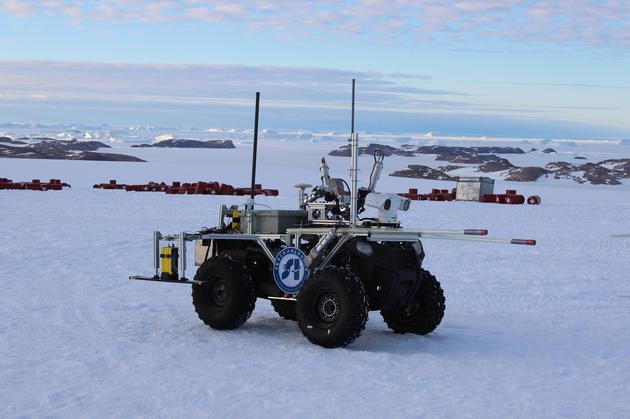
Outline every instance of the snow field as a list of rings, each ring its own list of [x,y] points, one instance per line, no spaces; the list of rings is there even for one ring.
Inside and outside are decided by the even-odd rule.
[[[143,149],[149,164],[0,160],[0,175],[15,178],[60,177],[74,187],[60,192],[0,191],[0,212],[0,416],[5,417],[383,417],[624,417],[630,415],[630,239],[610,236],[630,232],[630,190],[626,187],[599,187],[547,182],[536,184],[496,184],[495,190],[516,189],[526,195],[541,194],[542,206],[511,206],[469,203],[414,202],[402,219],[405,226],[421,228],[489,228],[491,237],[537,238],[537,247],[425,240],[426,268],[434,273],[445,288],[447,311],[441,326],[430,336],[395,335],[387,329],[378,312],[371,312],[365,332],[348,348],[328,350],[313,346],[302,336],[296,324],[279,318],[266,300],[258,300],[254,315],[241,329],[227,332],[212,331],[195,316],[188,285],[128,281],[128,275],[151,273],[151,231],[158,229],[165,233],[215,225],[218,205],[243,202],[241,197],[179,196],[90,189],[91,184],[112,179],[126,182],[214,179],[244,186],[248,184],[249,152],[245,149],[209,162],[199,152]],[[317,182],[320,147],[283,149],[272,154],[260,147],[259,184],[282,188],[280,198],[259,198],[259,202],[281,209],[295,206],[292,184],[303,181]],[[411,188],[451,187],[455,184],[384,177],[380,190],[401,191]],[[331,175],[347,177],[348,159],[330,159]],[[387,158],[385,174],[398,168],[399,160]],[[368,177],[370,159],[362,158],[362,176]],[[195,273],[190,260],[188,275]]]

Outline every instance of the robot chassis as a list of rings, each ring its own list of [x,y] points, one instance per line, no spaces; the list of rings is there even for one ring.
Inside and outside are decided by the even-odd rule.
[[[221,206],[217,228],[171,234],[153,233],[154,276],[130,276],[134,280],[192,284],[193,305],[201,320],[215,330],[235,329],[245,323],[252,313],[257,298],[269,299],[277,313],[285,319],[296,320],[302,332],[312,343],[329,348],[345,346],[357,339],[365,326],[369,311],[379,310],[390,329],[397,333],[428,334],[441,323],[445,308],[444,293],[438,280],[421,266],[425,255],[421,239],[470,240],[535,246],[535,240],[488,238],[486,229],[444,230],[407,230],[399,225],[397,213],[409,210],[410,200],[399,195],[375,191],[383,166],[383,154],[376,152],[369,187],[358,188],[358,134],[354,133],[354,83],[353,79],[350,185],[338,178],[330,178],[328,166],[323,158],[320,167],[321,184],[305,195],[306,184],[299,184],[299,210],[255,210],[254,195],[248,197],[242,208]],[[195,262],[199,267],[193,279],[186,278],[187,244],[195,241]],[[255,180],[259,101],[257,92],[252,173],[252,192]],[[367,205],[378,210],[378,217],[358,219]]]

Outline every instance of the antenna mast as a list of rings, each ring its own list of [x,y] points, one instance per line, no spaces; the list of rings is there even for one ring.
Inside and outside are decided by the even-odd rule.
[[[351,119],[351,136],[350,140],[351,144],[351,167],[350,171],[351,177],[351,208],[350,221],[352,229],[356,228],[357,212],[357,204],[358,198],[357,193],[358,185],[358,181],[357,177],[358,173],[358,136],[354,131],[355,103],[355,79],[352,79],[352,96]]]
[[[250,196],[253,202],[255,195],[255,188],[257,156],[258,129],[259,119],[259,110],[260,92],[256,92],[255,109],[254,135],[253,140],[253,153],[252,164],[251,187],[251,191]]]
[[[352,79],[352,95],[351,116],[351,135],[354,134],[355,116],[355,79]]]

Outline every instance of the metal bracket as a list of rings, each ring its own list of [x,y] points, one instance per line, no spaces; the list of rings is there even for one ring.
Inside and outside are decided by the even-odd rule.
[[[326,256],[317,268],[318,269],[323,269],[345,244],[348,241],[353,237],[349,235],[344,235],[346,236],[341,236],[338,241],[328,254]]]
[[[262,249],[263,251],[273,264],[275,261],[275,257],[266,244],[263,239],[259,237],[256,240],[259,245]]]

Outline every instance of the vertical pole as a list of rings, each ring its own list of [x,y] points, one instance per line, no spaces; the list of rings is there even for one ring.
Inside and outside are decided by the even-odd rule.
[[[350,222],[353,229],[356,227],[357,211],[357,204],[358,200],[357,191],[357,187],[358,181],[357,177],[358,167],[358,136],[354,131],[355,98],[355,79],[352,79],[352,95],[351,128],[351,139],[350,137],[351,145],[351,207]]]
[[[160,268],[160,245],[161,233],[158,231],[153,231],[153,254],[154,258],[153,259],[154,265],[155,277],[158,278],[160,274],[159,270]]]
[[[354,134],[355,114],[355,79],[352,79],[352,95],[351,116],[351,134]]]
[[[185,280],[186,262],[186,232],[181,232],[179,236],[179,255],[178,260],[179,264],[178,268],[179,274],[179,280]]]
[[[358,133],[353,133],[351,137],[351,216],[351,226],[353,229],[356,227],[357,211],[357,206],[358,198],[357,194],[358,184],[357,174],[358,170],[357,168],[358,162]]]
[[[254,131],[253,144],[252,172],[251,179],[251,192],[250,196],[253,201],[255,194],[255,186],[256,170],[257,150],[258,134],[259,114],[259,110],[260,92],[256,92],[255,113]]]

